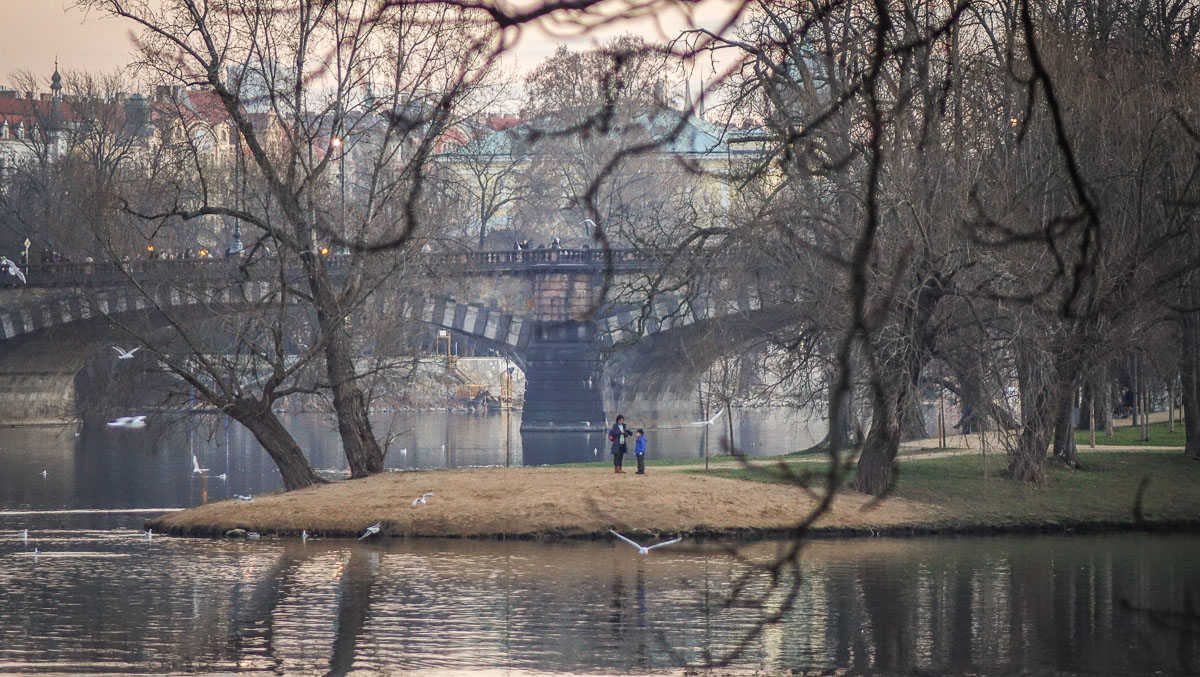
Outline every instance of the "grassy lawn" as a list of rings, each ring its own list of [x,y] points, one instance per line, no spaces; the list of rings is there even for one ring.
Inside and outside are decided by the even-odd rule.
[[[1113,445],[1159,446],[1183,446],[1185,442],[1185,435],[1182,422],[1176,421],[1175,432],[1168,432],[1168,422],[1151,423],[1149,427],[1149,440],[1145,441],[1141,440],[1141,428],[1132,426],[1127,418],[1116,422],[1113,437],[1108,437],[1101,429],[1096,432],[1096,446]],[[1089,444],[1089,431],[1076,431],[1076,445],[1084,446]]]
[[[982,456],[972,455],[919,460],[902,463],[893,496],[936,507],[944,524],[954,526],[1000,527],[1021,524],[1077,522],[1081,521],[1132,522],[1139,484],[1147,479],[1142,509],[1146,520],[1200,520],[1200,463],[1184,458],[1180,452],[1092,452],[1084,456],[1085,471],[1072,471],[1052,461],[1047,461],[1048,483],[1037,488],[1000,477],[1006,461],[1003,455],[989,456],[986,476]],[[781,482],[781,474],[777,469],[745,468],[709,471],[724,476],[756,481]],[[792,463],[788,466],[796,473],[814,471],[813,464]],[[844,479],[848,482],[853,469],[846,469]]]

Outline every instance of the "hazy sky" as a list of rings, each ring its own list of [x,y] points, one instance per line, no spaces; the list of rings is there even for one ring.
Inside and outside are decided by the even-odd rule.
[[[8,84],[14,72],[27,68],[46,77],[52,72],[56,55],[62,70],[110,71],[126,64],[131,60],[130,24],[71,9],[73,0],[0,0],[0,70],[0,84]],[[540,31],[526,31],[516,51],[519,70],[526,71],[552,52],[561,38],[551,37]],[[650,21],[606,29],[606,36],[627,32],[643,33],[648,39],[660,39],[664,31],[674,34],[686,25],[683,17],[674,12],[658,18],[662,31]],[[699,22],[715,28],[730,11],[730,0],[707,0],[698,14]],[[589,42],[571,42],[573,47],[584,48]]]

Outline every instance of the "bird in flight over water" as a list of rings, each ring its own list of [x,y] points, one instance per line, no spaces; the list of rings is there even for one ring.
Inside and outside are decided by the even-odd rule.
[[[671,540],[665,541],[648,546],[643,546],[611,529],[608,531],[621,540],[638,549],[639,555],[646,555],[652,549],[661,547],[673,544],[682,540],[681,538],[676,538]]]

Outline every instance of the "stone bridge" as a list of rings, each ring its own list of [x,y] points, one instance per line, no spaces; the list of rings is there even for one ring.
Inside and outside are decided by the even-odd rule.
[[[641,251],[589,249],[541,249],[422,255],[419,263],[431,283],[424,294],[382,294],[375,311],[446,330],[512,359],[527,373],[522,431],[598,431],[606,428],[605,402],[616,406],[625,373],[642,373],[656,365],[680,370],[689,366],[678,360],[686,342],[719,334],[729,346],[771,327],[773,315],[746,298],[733,305],[660,295],[651,302],[616,304],[597,297],[617,279],[655,270],[661,258]],[[261,274],[235,260],[193,259],[130,262],[122,264],[70,263],[31,265],[24,283],[0,273],[0,384],[0,423],[49,422],[74,417],[72,375],[81,368],[80,356],[120,338],[118,333],[102,331],[107,319],[164,308],[201,307],[207,302],[234,303],[270,295],[269,274],[278,275],[278,269],[267,266]],[[331,255],[325,261],[336,277],[345,260]],[[206,289],[203,300],[179,286],[184,280],[193,289]],[[620,373],[605,379],[606,365],[621,364]],[[721,322],[733,314],[738,322]]]

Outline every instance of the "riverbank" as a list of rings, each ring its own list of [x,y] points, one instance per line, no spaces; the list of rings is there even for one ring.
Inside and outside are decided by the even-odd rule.
[[[314,535],[357,538],[369,524],[381,523],[380,536],[532,538],[584,538],[605,536],[610,528],[633,534],[677,534],[723,536],[782,534],[817,506],[817,499],[796,486],[651,468],[647,475],[615,474],[610,468],[518,467],[387,473],[362,480],[348,480],[291,492],[256,496],[252,502],[223,501],[164,515],[146,523],[157,532],[181,535],[218,536],[236,528],[265,534],[298,535],[303,529]],[[820,518],[821,528],[866,532],[898,523],[918,523],[931,517],[927,510],[903,500],[888,501],[886,506],[868,510],[869,497],[851,494],[839,496],[834,509]],[[413,505],[414,498],[432,492],[426,503]]]
[[[343,481],[299,491],[256,496],[252,502],[223,501],[157,517],[146,524],[159,533],[215,537],[236,529],[280,536],[292,536],[359,537],[368,525],[380,523],[379,537],[470,537],[533,539],[606,537],[609,529],[642,536],[675,535],[745,539],[783,536],[817,507],[820,495],[795,485],[774,461],[759,461],[748,468],[733,462],[716,463],[708,473],[700,466],[651,467],[648,475],[616,474],[604,467],[490,468],[389,473],[361,480]],[[880,502],[844,489],[837,494],[831,509],[819,518],[812,533],[817,536],[1088,531],[1200,528],[1200,465],[1175,451],[1092,452],[1085,457],[1086,471],[1073,471],[1050,462],[1047,486],[1032,487],[1002,478],[1003,456],[947,454],[903,461],[894,491]],[[824,466],[812,459],[788,461],[790,473],[820,472]],[[425,493],[432,493],[424,504],[412,501]]]

